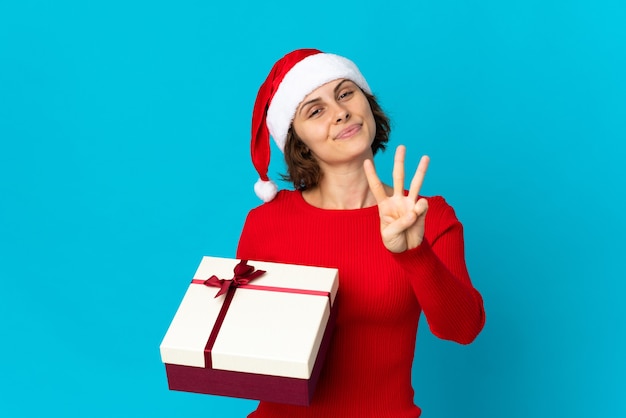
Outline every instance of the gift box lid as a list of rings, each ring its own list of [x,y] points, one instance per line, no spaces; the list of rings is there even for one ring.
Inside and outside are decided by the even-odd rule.
[[[300,378],[306,378],[310,375],[338,287],[337,269],[248,260],[248,264],[259,270],[265,270],[264,274],[249,283],[255,288],[239,288],[235,291],[210,353],[211,367],[217,369]],[[220,288],[191,283],[161,344],[161,356],[164,363],[201,367],[207,367],[205,353],[208,339],[224,303],[225,295],[214,298]],[[229,279],[233,277],[233,269],[239,260],[207,256],[203,258],[194,276],[194,280],[203,281],[214,275],[220,278]]]

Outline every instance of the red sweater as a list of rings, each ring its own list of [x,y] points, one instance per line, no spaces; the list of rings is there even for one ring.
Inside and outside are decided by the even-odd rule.
[[[482,298],[472,286],[465,263],[462,225],[457,219],[453,210],[442,197],[431,197],[425,223],[425,240],[416,248],[395,255],[384,247],[380,234],[380,223],[377,206],[353,210],[324,210],[309,205],[298,191],[281,191],[275,199],[250,211],[242,232],[236,258],[339,268],[338,315],[332,342],[311,405],[304,407],[261,402],[258,407],[249,417],[259,418],[308,417],[326,418],[345,417],[407,418],[419,417],[421,410],[414,404],[411,372],[419,317],[422,309],[433,335],[463,344],[471,343],[481,330],[485,320]]]

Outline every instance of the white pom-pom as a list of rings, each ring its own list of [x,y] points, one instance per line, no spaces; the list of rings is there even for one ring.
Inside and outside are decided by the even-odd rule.
[[[264,181],[260,179],[255,183],[254,188],[255,192],[258,197],[265,202],[271,201],[276,195],[278,191],[277,185],[272,181]]]

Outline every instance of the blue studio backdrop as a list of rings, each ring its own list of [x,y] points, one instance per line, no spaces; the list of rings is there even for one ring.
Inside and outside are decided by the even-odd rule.
[[[435,1],[393,2],[210,2],[25,0],[0,4],[0,355],[1,365],[0,416],[243,417],[256,406],[254,401],[168,391],[158,346],[202,255],[233,257],[247,211],[260,203],[251,189],[256,178],[249,156],[250,118],[256,92],[275,60],[296,47],[313,47],[350,57],[358,64],[393,123],[391,149],[375,158],[383,180],[390,181],[393,146],[407,144],[411,168],[423,153],[432,156],[423,194],[445,196],[465,226],[467,262],[474,284],[484,296],[487,318],[485,329],[470,347],[435,339],[423,321],[418,337],[413,374],[416,401],[427,417],[626,417],[625,267],[624,170],[626,131],[626,3],[616,0]],[[285,168],[275,148],[270,173],[275,179]]]

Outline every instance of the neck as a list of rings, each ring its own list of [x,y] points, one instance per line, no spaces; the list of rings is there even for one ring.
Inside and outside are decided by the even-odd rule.
[[[303,192],[303,196],[308,203],[314,206],[325,209],[358,209],[375,205],[376,201],[370,190],[361,162],[350,167],[346,167],[324,168],[322,178],[319,184],[315,187]]]

